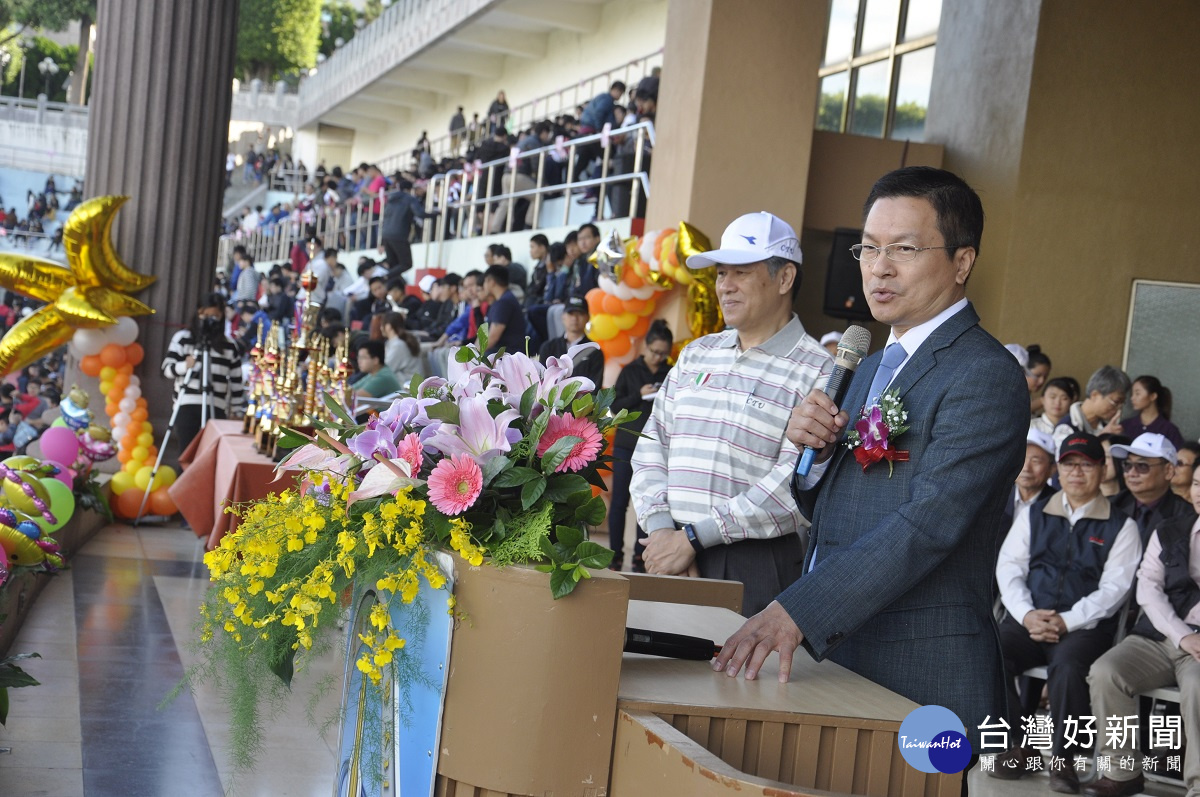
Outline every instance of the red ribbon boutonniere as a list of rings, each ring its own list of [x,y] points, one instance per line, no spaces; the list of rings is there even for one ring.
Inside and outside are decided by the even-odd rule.
[[[883,460],[888,461],[890,478],[893,471],[893,462],[909,462],[909,452],[896,449],[892,440],[907,431],[907,414],[896,391],[885,391],[877,404],[866,410],[848,434],[847,445],[852,451],[856,460],[865,472],[869,466]]]

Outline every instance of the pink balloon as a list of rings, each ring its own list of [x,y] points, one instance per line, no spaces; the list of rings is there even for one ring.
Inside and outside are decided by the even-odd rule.
[[[60,462],[51,460],[45,460],[46,464],[50,464],[57,467],[59,471],[54,477],[68,487],[73,489],[73,485],[75,473],[73,470]]]
[[[39,440],[44,458],[58,463],[65,462],[73,462],[79,453],[79,443],[73,430],[65,427],[50,427],[44,431]]]

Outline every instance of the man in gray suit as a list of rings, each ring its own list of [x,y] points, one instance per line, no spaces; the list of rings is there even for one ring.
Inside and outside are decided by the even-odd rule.
[[[866,203],[862,244],[854,246],[873,317],[891,327],[887,348],[862,362],[840,409],[821,390],[812,391],[793,412],[787,435],[794,444],[819,450],[813,473],[793,485],[802,510],[813,521],[804,574],[728,640],[713,669],[753,679],[772,650],[780,654],[780,681],[788,680],[794,651],[802,645],[814,658],[834,661],[918,703],[947,707],[961,719],[974,750],[979,752],[979,724],[1004,715],[1006,704],[1001,654],[993,614],[993,568],[1000,539],[1004,505],[1023,460],[1029,411],[1025,379],[1015,359],[981,327],[964,291],[979,249],[984,216],[978,195],[955,174],[927,167],[910,167],[887,174],[875,184]],[[845,444],[847,426],[885,390],[902,401],[909,429],[889,440],[890,449],[907,451],[908,458],[862,466]]]

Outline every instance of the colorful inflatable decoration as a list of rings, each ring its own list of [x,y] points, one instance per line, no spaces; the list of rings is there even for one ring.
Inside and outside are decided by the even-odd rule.
[[[712,266],[704,269],[689,270],[693,281],[688,285],[686,315],[692,339],[724,330],[724,320],[716,293],[716,267]],[[712,250],[711,241],[701,232],[686,222],[680,222],[677,240],[677,259],[680,264],[686,264],[686,259],[692,255]]]
[[[46,303],[43,307],[17,323],[0,341],[0,374],[6,374],[21,368],[71,340],[80,331],[116,325],[119,319],[154,313],[152,309],[127,294],[140,291],[149,286],[156,278],[129,270],[112,248],[110,235],[114,214],[129,197],[105,196],[85,201],[73,211],[62,230],[69,268],[64,268],[52,261],[22,253],[0,253],[0,287]]]
[[[61,469],[53,463],[44,463],[30,456],[14,456],[0,463],[0,480],[4,481],[0,500],[0,547],[3,551],[3,560],[9,566],[42,567],[53,571],[63,565],[57,543],[47,535],[63,526],[74,515],[75,501],[71,488],[56,478]],[[69,434],[69,430],[60,427],[62,431]]]

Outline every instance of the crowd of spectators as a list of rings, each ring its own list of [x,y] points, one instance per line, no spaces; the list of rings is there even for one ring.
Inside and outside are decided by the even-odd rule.
[[[37,439],[50,424],[55,416],[53,412],[59,405],[62,395],[63,361],[57,356],[52,354],[26,367],[19,372],[15,381],[7,381],[0,385],[0,458],[14,453],[24,454],[28,445]]]
[[[225,219],[223,233],[234,238],[307,237],[336,225],[337,245],[344,249],[383,247],[390,268],[409,263],[408,243],[420,239],[428,180],[436,175],[455,173],[447,189],[450,204],[475,199],[477,189],[484,198],[533,189],[538,176],[535,159],[519,159],[514,171],[507,166],[492,169],[490,179],[474,180],[473,171],[478,165],[507,159],[514,148],[523,153],[554,144],[542,164],[541,185],[564,185],[570,167],[573,184],[599,177],[603,152],[599,140],[577,146],[574,165],[568,164],[571,140],[608,130],[614,130],[608,175],[633,174],[638,137],[619,133],[619,128],[655,120],[659,81],[657,70],[629,90],[620,80],[571,114],[561,114],[510,132],[508,103],[502,90],[481,121],[477,112],[468,123],[460,106],[451,121],[451,154],[435,160],[426,130],[413,147],[409,166],[385,175],[377,165],[365,162],[346,172],[338,165],[327,171],[323,160],[310,176],[305,164],[275,150],[262,153],[251,148],[243,157],[244,182],[261,182],[274,173],[278,184],[296,189],[293,201],[245,208],[239,217]],[[486,215],[480,205],[466,222],[474,235],[501,232],[509,227],[507,201],[496,201]],[[614,182],[607,188],[615,217],[630,213],[632,181]],[[517,198],[510,228],[516,232],[536,226],[531,199]],[[450,238],[466,232],[458,230],[458,213],[447,213],[446,233]],[[652,148],[647,137],[642,140],[642,171],[649,169]],[[582,203],[597,201],[598,189],[594,186],[579,189]],[[231,182],[238,161],[231,152],[226,163],[227,182]]]
[[[47,177],[43,191],[37,192],[31,189],[26,192],[25,210],[23,214],[18,212],[17,206],[8,206],[6,211],[4,199],[0,196],[0,234],[8,239],[13,246],[32,248],[38,240],[45,239],[50,251],[62,249],[62,225],[54,224],[82,202],[82,185],[78,182],[67,192],[58,189],[53,175]],[[65,203],[60,198],[60,194],[67,194]]]

